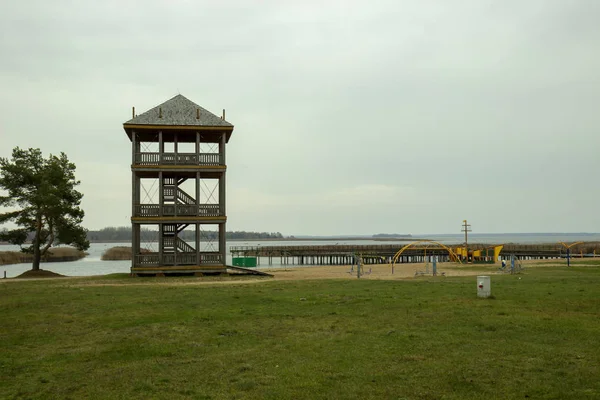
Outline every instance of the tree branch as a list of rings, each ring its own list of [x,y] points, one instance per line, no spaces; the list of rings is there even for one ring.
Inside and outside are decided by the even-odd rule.
[[[22,211],[11,211],[13,212],[1,213],[0,214],[0,224],[4,223],[13,219],[14,219],[18,218],[21,214]]]

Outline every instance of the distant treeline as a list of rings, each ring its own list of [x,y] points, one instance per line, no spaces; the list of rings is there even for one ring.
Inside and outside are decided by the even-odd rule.
[[[378,234],[375,234],[371,237],[376,238],[397,238],[408,237],[412,237],[412,235],[410,234],[387,234],[382,233]]]
[[[92,242],[130,242],[132,237],[131,227],[108,227],[95,231],[89,231],[87,237]],[[257,232],[235,231],[230,231],[225,233],[227,239],[282,239],[285,237],[279,232]],[[202,237],[204,240],[209,239],[217,239],[218,235],[218,231],[202,231]],[[191,231],[183,231],[179,236],[185,240],[193,241],[195,238],[195,232]],[[142,230],[142,237],[157,235],[158,231]]]

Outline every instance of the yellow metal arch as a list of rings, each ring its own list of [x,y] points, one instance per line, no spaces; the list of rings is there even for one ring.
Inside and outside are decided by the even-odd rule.
[[[569,244],[565,243],[561,241],[559,243],[563,245],[567,250],[568,251],[570,251],[571,248],[579,244],[583,244],[586,243],[582,241],[576,242]],[[581,250],[581,257],[583,257],[583,250]]]
[[[435,241],[429,240],[417,240],[419,241],[412,242],[408,244],[403,247],[393,256],[392,260],[392,264],[396,263],[400,255],[406,250],[414,245],[422,243],[431,243],[436,244],[440,246],[449,252],[449,255],[460,263],[462,263],[460,259],[456,253],[450,248],[441,243]]]
[[[583,244],[584,242],[582,241],[576,242],[569,244],[563,243],[565,242],[560,241],[559,243],[563,245],[565,248],[569,249],[574,246],[579,244]]]

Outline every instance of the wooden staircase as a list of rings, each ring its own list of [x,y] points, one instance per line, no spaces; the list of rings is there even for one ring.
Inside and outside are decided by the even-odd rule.
[[[188,178],[182,178],[176,181],[176,178],[163,178],[163,199],[165,203],[169,203],[191,205],[196,205],[196,199],[187,193],[178,186]]]
[[[196,249],[180,238],[179,239],[178,234],[186,228],[190,224],[163,224],[163,252],[168,253],[175,253],[176,251],[179,253],[195,253]]]

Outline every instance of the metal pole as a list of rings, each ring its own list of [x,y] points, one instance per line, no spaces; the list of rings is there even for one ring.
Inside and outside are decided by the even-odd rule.
[[[465,234],[465,247],[466,259],[467,263],[469,261],[468,242],[468,232],[470,232],[471,231],[470,226],[471,225],[467,223],[467,220],[463,220],[463,228],[462,230]]]

